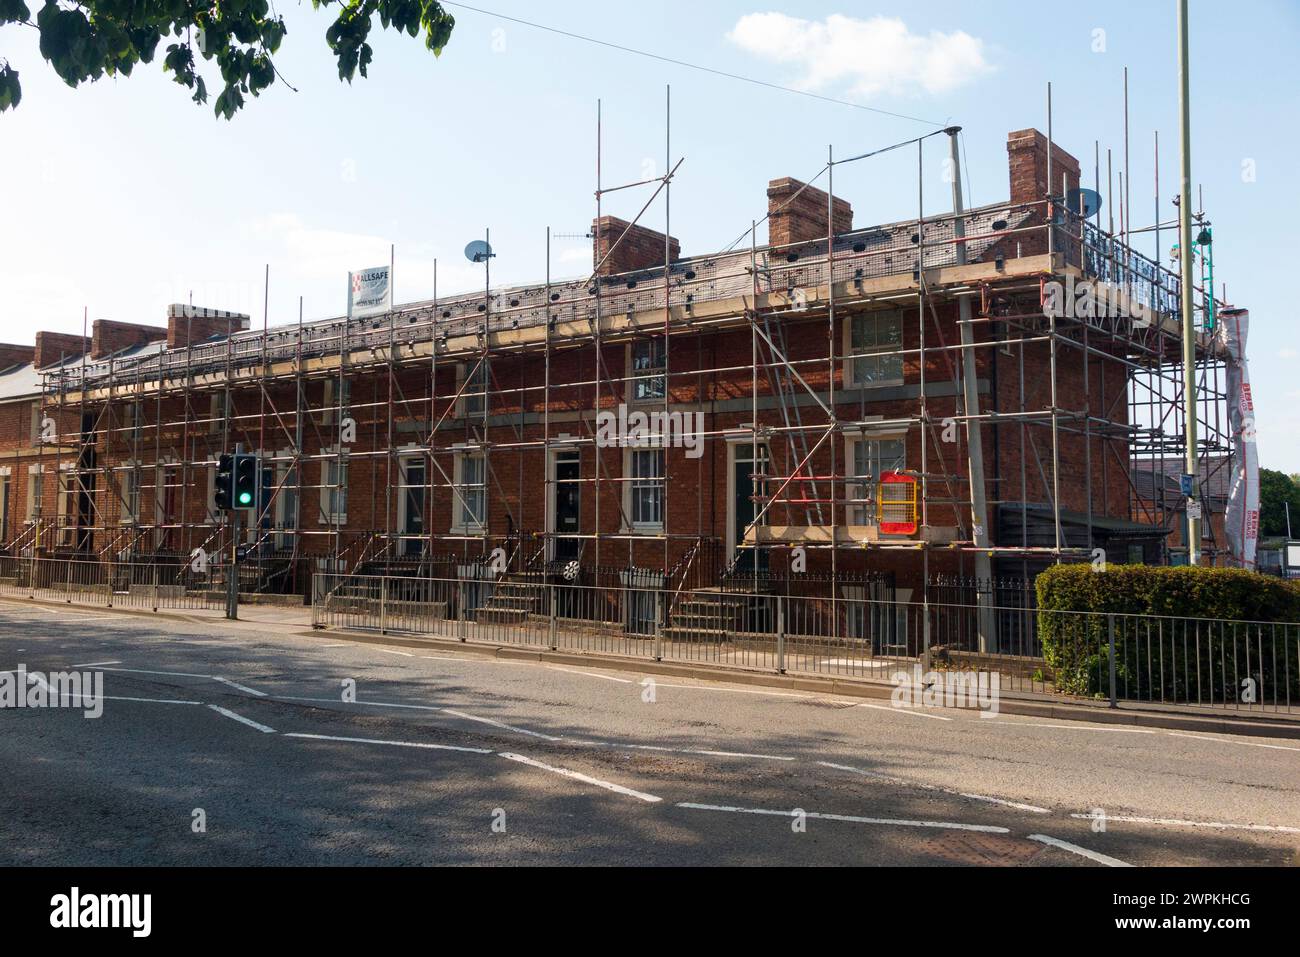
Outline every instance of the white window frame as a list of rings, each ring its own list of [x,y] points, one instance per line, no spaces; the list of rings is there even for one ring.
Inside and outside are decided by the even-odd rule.
[[[627,524],[625,531],[633,533],[661,533],[665,527],[665,517],[667,474],[667,451],[653,443],[648,443],[626,447],[623,456],[623,476],[630,481],[623,481],[623,508]],[[659,494],[659,521],[637,521],[635,515],[636,490],[638,486],[649,486],[657,482]],[[634,475],[635,465],[638,455],[657,455],[659,459],[659,477],[647,476],[640,482],[630,480],[639,477]]]
[[[853,314],[845,317],[843,331],[843,353],[844,357],[843,376],[845,389],[872,389],[903,385],[905,377],[902,352],[905,329],[902,309],[887,310]],[[861,319],[878,323],[889,319],[895,321],[898,327],[898,342],[865,347],[853,347],[853,324]],[[896,356],[899,366],[898,375],[866,382],[858,376],[859,361],[884,356]]]
[[[57,545],[68,547],[75,545],[78,499],[81,488],[81,481],[74,462],[64,462],[59,465],[56,486],[56,508],[55,523],[57,530]]]
[[[36,522],[41,516],[43,500],[43,486],[44,466],[40,464],[33,464],[28,466],[27,472],[28,476],[26,491],[25,512],[25,524],[30,526]]]
[[[335,377],[328,378],[324,381],[322,425],[332,425],[337,421],[341,421],[342,417],[351,413],[352,397],[352,381],[350,377]],[[336,420],[335,411],[340,411],[341,415]],[[335,401],[340,395],[342,400]],[[339,406],[337,410],[333,406]]]
[[[490,379],[490,360],[484,358],[481,363],[477,361],[470,363],[458,363],[456,367],[456,375],[457,391],[461,393],[457,403],[457,414],[459,418],[483,417],[487,408]],[[477,391],[479,385],[472,381],[468,381],[470,372],[474,372],[474,378],[482,378],[481,391]]]
[[[454,453],[453,468],[452,522],[450,530],[452,534],[469,535],[483,534],[488,528],[488,482],[486,457],[482,450],[472,449],[464,449]],[[465,463],[471,460],[480,462],[483,471],[481,479],[469,493],[482,496],[479,503],[482,514],[475,517],[470,514],[472,501],[467,494],[465,471]],[[466,521],[472,517],[477,521]]]
[[[844,443],[844,474],[848,480],[845,484],[846,498],[875,497],[862,494],[873,489],[879,483],[880,471],[896,471],[906,468],[907,432],[894,430],[886,432],[865,431],[845,434]],[[902,449],[902,457],[898,469],[886,469],[871,473],[858,473],[855,454],[859,445],[870,443],[878,445],[885,442],[898,442]],[[873,526],[878,524],[875,509],[872,505],[845,505],[850,520],[845,524],[861,526]],[[879,449],[875,461],[880,462]]]
[[[0,545],[7,544],[10,538],[10,512],[12,504],[13,490],[13,475],[11,466],[2,466],[0,470]]]
[[[121,468],[114,470],[114,484],[119,506],[119,525],[138,525],[141,501],[139,474],[136,460],[132,459],[124,462]]]
[[[629,405],[635,403],[663,403],[667,392],[667,342],[663,335],[629,341],[625,351],[625,360],[629,378],[626,391],[626,400]],[[647,347],[651,350],[649,358],[653,360],[655,347],[661,350],[662,361],[659,365],[647,366],[643,369],[636,368],[637,350],[641,347]],[[651,394],[639,394],[643,388],[649,390]],[[647,375],[654,378],[640,378]]]
[[[280,491],[275,499],[272,518],[276,550],[292,549],[298,528],[301,504],[301,485],[302,463],[294,461],[294,449],[280,449],[276,454],[278,461],[272,462],[275,479]]]
[[[321,451],[329,457],[321,460],[321,483],[319,509],[319,523],[323,525],[334,525],[343,526],[347,524],[348,514],[349,472],[350,466],[348,449],[344,448],[340,457],[340,447],[336,445]],[[337,508],[340,495],[342,499],[342,511]]]

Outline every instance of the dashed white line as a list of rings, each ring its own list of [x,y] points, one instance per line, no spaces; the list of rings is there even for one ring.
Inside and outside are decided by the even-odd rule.
[[[1300,747],[1285,746],[1246,741],[1180,732],[1168,731],[1168,735],[1173,736],[1220,743],[1286,751],[1300,751]]]
[[[808,694],[776,692],[701,685],[686,685],[655,682],[656,688],[664,688],[724,692],[737,693],[800,699],[809,699],[815,696]]]
[[[548,670],[552,670],[566,673],[591,677],[619,683],[632,683],[634,682],[630,679],[597,673],[575,670],[554,666],[550,666]]]
[[[70,665],[69,668],[83,668],[121,664],[121,660],[111,660],[109,661],[102,661]]]
[[[1058,848],[1094,861],[1109,867],[1132,867],[1132,865],[1113,857],[1043,834],[1032,834],[1027,837],[1035,841]]]
[[[658,803],[662,801],[660,797],[589,776],[569,769],[553,766],[522,755],[508,752],[501,752],[500,757],[596,786],[649,803]]]
[[[949,794],[983,802],[1001,805],[1034,813],[1049,814],[1049,809],[1025,803],[1017,802],[985,795],[960,791],[926,783],[912,781],[902,778],[856,767],[818,760],[819,765],[830,768],[849,772],[898,784],[902,786]]]
[[[820,812],[802,811],[803,815],[810,819],[888,826],[898,826],[958,830],[1005,834],[1010,832],[1008,828],[989,825],[966,824],[955,822],[876,818]],[[680,808],[792,818],[797,813],[793,810],[783,810],[714,805],[689,802],[680,802],[676,806]]]
[[[264,733],[276,733],[275,729],[238,714],[232,711],[214,704],[208,704],[207,707],[224,716],[246,725]]]
[[[879,705],[864,703],[858,703],[856,707],[872,709],[944,721],[951,721],[955,719],[945,716],[931,714],[926,712],[913,709]]]
[[[489,749],[435,744],[420,742],[399,741],[302,733],[286,733],[283,737],[294,738],[368,744],[436,750],[452,751],[487,755],[494,753]]]
[[[390,649],[380,648],[374,648],[373,650],[383,653],[407,657],[416,657],[413,653]]]
[[[1098,727],[1064,724],[1022,722],[1014,721],[1001,721],[998,726],[1006,727],[1047,728],[1056,730],[1121,733],[1150,734],[1155,734],[1156,731],[1149,729],[1121,728],[1117,727]]]
[[[227,685],[231,687],[257,697],[266,697],[266,693],[256,690],[223,677],[217,676],[210,676],[213,680]]]
[[[1239,830],[1263,832],[1300,834],[1300,827],[1279,825],[1246,824],[1132,816],[1114,815],[1107,814],[1104,819],[1112,821],[1170,826]],[[1096,815],[1090,814],[1073,813],[1069,816],[1078,819],[1093,819]]]
[[[467,720],[490,725],[514,732],[550,741],[562,741],[561,737],[554,736],[513,726],[489,718],[473,715],[450,709],[442,709],[443,713]]]

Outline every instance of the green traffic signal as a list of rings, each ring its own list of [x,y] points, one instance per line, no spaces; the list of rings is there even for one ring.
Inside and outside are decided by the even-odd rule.
[[[242,505],[250,505],[252,502],[252,496],[249,492],[244,492],[239,495],[239,503]]]

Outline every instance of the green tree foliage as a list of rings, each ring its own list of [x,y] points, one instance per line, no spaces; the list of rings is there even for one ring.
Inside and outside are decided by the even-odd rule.
[[[1281,472],[1260,468],[1260,481],[1261,536],[1285,536],[1287,531],[1285,503],[1289,503],[1293,531],[1300,531],[1300,485],[1290,476]]]
[[[283,19],[273,11],[268,0],[47,0],[34,16],[24,0],[0,0],[0,26],[25,26],[39,31],[39,50],[58,75],[72,87],[107,76],[128,76],[137,63],[152,63],[163,40],[169,40],[162,52],[163,68],[191,92],[195,104],[209,102],[208,87],[196,58],[215,64],[221,86],[214,102],[215,115],[229,119],[244,105],[246,96],[257,96],[274,82],[277,75],[273,60],[287,31]],[[312,0],[313,9],[325,8],[336,17],[326,32],[326,42],[337,59],[339,78],[350,82],[358,72],[365,78],[373,52],[368,40],[376,14],[382,27],[403,31],[413,37],[423,32],[425,47],[438,56],[449,40],[455,21],[437,0]],[[0,59],[0,112],[17,107],[22,97],[19,76],[6,60]]]

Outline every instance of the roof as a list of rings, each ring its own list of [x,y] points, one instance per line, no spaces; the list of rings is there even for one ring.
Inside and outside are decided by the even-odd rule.
[[[543,326],[551,319],[585,321],[595,316],[597,284],[604,316],[664,308],[665,268],[659,265],[615,275],[565,280],[488,290],[469,292],[450,297],[402,304],[385,314],[348,320],[344,317],[236,333],[212,343],[196,343],[166,355],[141,357],[137,369],[124,361],[112,366],[102,360],[85,366],[86,386],[106,380],[110,374],[155,376],[161,371],[181,371],[188,365],[255,363],[338,352],[344,331],[350,348],[385,347],[391,335],[398,346],[439,336],[475,335],[483,331],[487,315],[489,331]],[[739,297],[753,292],[752,258],[757,258],[759,290],[777,292],[826,284],[828,275],[825,238],[786,246],[749,248],[738,241],[729,250],[672,261],[666,282],[668,303],[677,306]],[[834,280],[841,281],[909,273],[917,268],[918,247],[923,245],[925,268],[956,265],[957,253],[953,216],[947,212],[924,221],[920,231],[915,220],[853,230],[834,237]],[[967,262],[977,263],[1034,214],[1030,208],[1004,202],[967,211],[963,216]],[[75,390],[81,386],[81,366],[70,366],[62,387]]]
[[[1171,507],[1181,508],[1183,501],[1180,482],[1186,463],[1180,458],[1164,458],[1155,460],[1135,460],[1131,462],[1130,473],[1137,497],[1146,501],[1156,501],[1162,499],[1161,490],[1163,486],[1163,497]],[[1228,499],[1233,474],[1231,457],[1224,455],[1202,457],[1198,462],[1200,478],[1199,484],[1202,496],[1212,504],[1223,505]]]

